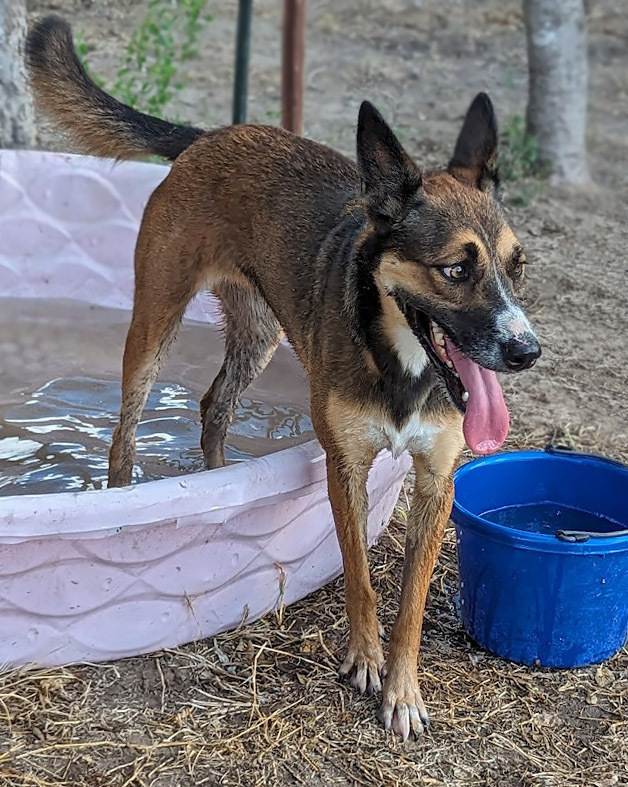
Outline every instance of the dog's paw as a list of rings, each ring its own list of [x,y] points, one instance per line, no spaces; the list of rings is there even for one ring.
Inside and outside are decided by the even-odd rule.
[[[373,694],[381,691],[381,678],[385,676],[385,662],[382,648],[379,642],[370,646],[354,644],[350,642],[347,655],[339,671],[340,676],[345,679],[362,694]]]
[[[416,668],[410,672],[398,672],[394,674],[390,673],[384,683],[383,698],[378,715],[379,719],[387,730],[393,730],[404,742],[412,735],[415,740],[422,734],[429,725],[429,717],[419,689],[416,673]]]

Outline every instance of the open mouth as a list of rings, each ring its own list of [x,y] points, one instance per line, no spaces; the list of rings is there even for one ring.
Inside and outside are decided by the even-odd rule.
[[[469,397],[469,393],[465,389],[453,361],[448,352],[447,346],[446,335],[442,328],[425,313],[399,298],[395,298],[398,305],[415,336],[420,342],[427,353],[429,358],[444,382],[453,404],[464,414]]]
[[[451,337],[423,310],[414,306],[409,299],[394,295],[396,301],[414,335],[420,342],[445,385],[451,401],[463,415],[463,431],[468,447],[477,454],[489,454],[499,449],[506,439],[509,427],[509,415],[500,384],[494,371],[482,367],[457,347]]]

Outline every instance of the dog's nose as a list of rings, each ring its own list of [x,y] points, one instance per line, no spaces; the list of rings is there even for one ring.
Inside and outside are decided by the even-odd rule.
[[[541,349],[535,336],[530,333],[520,338],[511,338],[503,347],[503,354],[506,365],[510,370],[518,372],[532,367],[541,354]]]

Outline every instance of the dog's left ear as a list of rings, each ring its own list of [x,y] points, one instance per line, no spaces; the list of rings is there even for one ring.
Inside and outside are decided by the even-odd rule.
[[[402,147],[395,135],[376,108],[366,100],[360,107],[357,132],[357,158],[363,193],[367,198],[369,212],[378,227],[383,228],[402,218],[409,209],[421,185],[421,173]]]
[[[498,128],[492,103],[487,93],[479,93],[469,107],[450,162],[447,169],[453,176],[482,190],[496,189],[499,184],[498,169]]]

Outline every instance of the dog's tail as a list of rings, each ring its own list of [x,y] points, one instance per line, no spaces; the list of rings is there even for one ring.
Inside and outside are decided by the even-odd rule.
[[[88,75],[74,48],[70,25],[58,17],[50,16],[35,23],[28,33],[26,44],[26,62],[36,103],[72,140],[81,151],[89,154],[120,159],[142,158],[157,155],[173,161],[205,131],[196,128],[178,125],[141,113],[118,101],[98,87]]]

